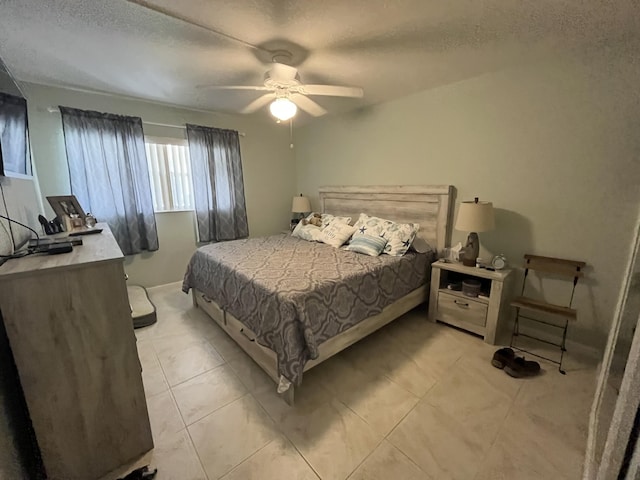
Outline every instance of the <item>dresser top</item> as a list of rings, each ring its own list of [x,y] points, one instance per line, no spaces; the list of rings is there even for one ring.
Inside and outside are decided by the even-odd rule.
[[[106,223],[98,223],[95,228],[103,228],[102,233],[81,236],[84,245],[74,246],[72,252],[55,255],[39,254],[9,260],[0,267],[0,282],[8,280],[17,276],[32,275],[37,271],[62,270],[76,268],[99,262],[123,261],[124,257],[111,231]]]

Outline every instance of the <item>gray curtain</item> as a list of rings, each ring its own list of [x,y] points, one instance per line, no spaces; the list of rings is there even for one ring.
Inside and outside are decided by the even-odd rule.
[[[85,211],[90,212],[100,221],[107,222],[125,256],[145,250],[157,250],[159,246],[151,192],[141,118],[131,117],[60,107],[71,183],[71,190]]]
[[[247,219],[239,139],[237,131],[220,129],[186,124],[191,163],[198,234],[200,242],[230,240],[247,237],[249,233]]]
[[[27,119],[27,104],[24,98],[3,93],[0,93],[0,175],[4,175],[5,172],[11,172],[28,175],[31,175],[31,167],[27,149],[28,143],[27,132],[28,128]]]

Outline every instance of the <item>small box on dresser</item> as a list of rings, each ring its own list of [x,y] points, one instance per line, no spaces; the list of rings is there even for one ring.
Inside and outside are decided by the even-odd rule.
[[[497,329],[499,324],[507,320],[509,309],[507,299],[510,291],[512,270],[508,269],[492,271],[481,268],[469,267],[456,263],[437,261],[432,264],[431,286],[428,318],[432,321],[440,321],[474,333],[483,336],[485,343],[495,344]],[[460,284],[466,279],[472,279],[480,282],[480,296],[474,297],[466,295],[460,290],[449,289],[447,285]]]

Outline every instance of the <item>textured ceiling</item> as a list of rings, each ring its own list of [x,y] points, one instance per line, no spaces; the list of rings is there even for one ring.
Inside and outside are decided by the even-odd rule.
[[[238,112],[261,93],[248,91],[238,92],[196,89],[196,85],[261,85],[273,50],[286,49],[294,54],[292,63],[299,68],[303,82],[361,86],[366,93],[363,99],[313,97],[331,113],[346,111],[510,66],[558,50],[622,41],[640,32],[640,7],[637,0],[601,1],[537,0],[289,0],[285,1],[235,0],[145,0],[147,7],[128,0],[0,0],[0,55],[18,80],[114,93],[166,103],[217,111]],[[174,19],[156,10],[174,14],[182,19]],[[216,30],[241,41],[210,32]]]

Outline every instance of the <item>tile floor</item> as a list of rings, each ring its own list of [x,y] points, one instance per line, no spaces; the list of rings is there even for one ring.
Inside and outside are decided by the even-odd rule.
[[[158,469],[157,480],[338,479],[362,480],[463,479],[580,479],[591,399],[595,388],[595,363],[569,357],[566,376],[561,376],[553,366],[543,364],[544,374],[534,379],[518,380],[491,366],[489,361],[495,348],[475,337],[443,325],[425,322],[426,312],[419,308],[305,374],[302,387],[296,391],[296,407],[289,407],[277,396],[273,382],[202,311],[193,308],[190,297],[181,293],[179,283],[148,290],[158,312],[158,324],[136,331],[148,406],[156,449],[129,467],[150,464]],[[107,477],[116,479],[124,470]]]

